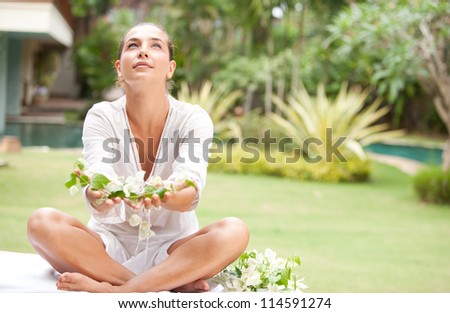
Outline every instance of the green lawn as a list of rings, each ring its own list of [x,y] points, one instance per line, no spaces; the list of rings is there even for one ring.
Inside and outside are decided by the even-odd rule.
[[[250,248],[261,250],[270,247],[282,256],[297,254],[302,258],[301,272],[310,288],[307,292],[450,292],[450,207],[420,204],[417,200],[412,189],[410,177],[389,166],[374,163],[373,182],[363,184],[339,184],[307,182],[260,176],[238,176],[210,173],[200,206],[197,210],[201,226],[225,216],[238,216],[248,224],[251,234]],[[75,159],[80,156],[79,151],[54,150],[47,152],[26,149],[21,154],[0,154],[0,159],[8,160],[9,166],[0,170],[0,250],[32,252],[26,236],[26,219],[33,210],[42,206],[57,207],[87,222],[88,215],[80,195],[71,197],[63,185]]]

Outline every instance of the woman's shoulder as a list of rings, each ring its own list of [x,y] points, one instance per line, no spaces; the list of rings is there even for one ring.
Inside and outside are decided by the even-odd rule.
[[[206,110],[199,105],[197,104],[193,104],[181,101],[170,96],[169,96],[172,107],[178,113],[182,115],[188,116],[190,115],[208,117],[209,119],[209,115]]]
[[[125,96],[123,96],[114,101],[104,101],[98,102],[93,105],[88,112],[88,114],[93,114],[97,113],[104,114],[112,114],[112,113],[120,111],[125,105]]]

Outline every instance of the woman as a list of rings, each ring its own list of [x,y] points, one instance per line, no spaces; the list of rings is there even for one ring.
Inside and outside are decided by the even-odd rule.
[[[89,166],[106,175],[112,174],[127,177],[143,170],[147,179],[158,176],[169,182],[183,175],[195,183],[195,188],[190,186],[174,193],[166,193],[161,201],[157,195],[134,204],[118,198],[99,201],[103,194],[99,191],[92,191],[88,186],[84,191],[87,206],[92,216],[87,226],[74,218],[54,209],[42,208],[33,213],[28,222],[28,234],[32,246],[61,274],[56,287],[61,290],[81,290],[91,292],[143,292],[169,290],[188,292],[208,291],[209,286],[205,279],[212,277],[237,258],[246,249],[249,234],[245,224],[237,218],[227,218],[198,230],[198,223],[194,211],[205,183],[207,163],[207,148],[212,139],[213,125],[207,113],[198,106],[179,102],[166,94],[167,80],[171,79],[176,67],[173,57],[173,46],[169,37],[161,26],[146,23],[136,25],[127,32],[120,43],[118,59],[115,64],[119,81],[123,84],[125,96],[111,103],[104,102],[94,105],[87,115],[83,130],[84,157]],[[138,229],[128,224],[128,219],[141,205],[150,210],[151,229],[156,235],[146,240],[139,240]]]

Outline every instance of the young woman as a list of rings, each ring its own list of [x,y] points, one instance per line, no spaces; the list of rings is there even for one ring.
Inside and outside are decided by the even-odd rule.
[[[119,47],[118,59],[115,64],[118,76],[126,95],[114,102],[104,102],[94,105],[86,117],[83,130],[84,157],[90,167],[107,176],[112,174],[125,177],[144,171],[146,181],[158,176],[164,180],[173,181],[183,176],[194,182],[195,188],[190,186],[174,193],[166,193],[161,201],[157,195],[134,204],[119,198],[98,201],[103,194],[86,187],[83,193],[92,216],[87,226],[76,219],[52,208],[42,208],[33,213],[28,222],[28,236],[33,247],[42,256],[61,274],[56,287],[61,290],[79,290],[91,292],[143,292],[169,290],[187,292],[208,291],[209,286],[205,279],[212,277],[240,256],[247,246],[249,234],[245,224],[237,218],[226,218],[199,230],[194,210],[199,200],[206,178],[208,146],[213,135],[213,125],[207,113],[198,106],[180,102],[167,95],[167,80],[171,79],[176,67],[172,42],[163,28],[157,25],[146,23],[131,28],[124,36]],[[139,240],[138,228],[130,225],[127,219],[143,206],[150,211],[151,230],[156,234],[147,240]]]

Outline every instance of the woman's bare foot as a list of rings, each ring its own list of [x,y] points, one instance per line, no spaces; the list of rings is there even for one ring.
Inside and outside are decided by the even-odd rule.
[[[104,282],[99,282],[85,275],[78,273],[71,273],[67,272],[60,275],[56,284],[58,290],[73,291],[82,291],[98,293],[113,292],[119,292],[119,287],[112,286],[110,283]],[[208,283],[204,280],[199,280],[174,289],[171,291],[178,292],[193,293],[204,292],[209,291],[210,287]]]
[[[61,290],[70,291],[76,291],[99,292],[113,292],[113,286],[106,282],[99,282],[89,277],[79,273],[71,273],[67,272],[60,275],[56,284],[57,289]]]
[[[205,292],[209,291],[210,287],[208,283],[204,280],[198,280],[196,281],[174,289],[172,291],[176,292],[193,293]]]

